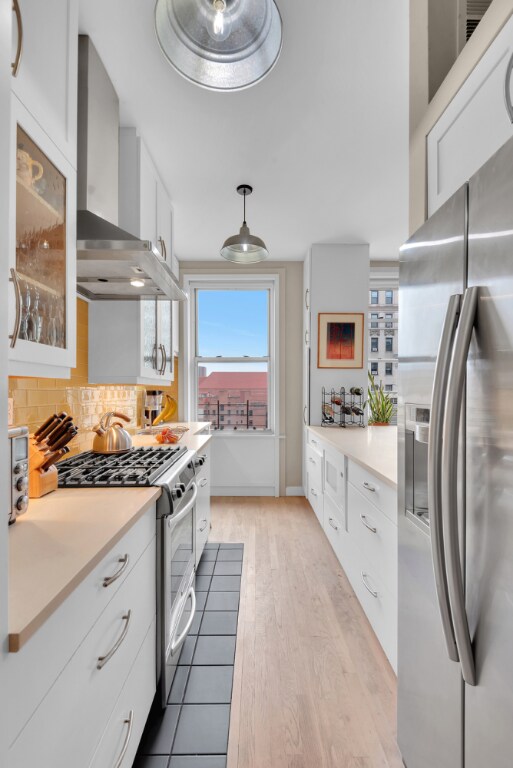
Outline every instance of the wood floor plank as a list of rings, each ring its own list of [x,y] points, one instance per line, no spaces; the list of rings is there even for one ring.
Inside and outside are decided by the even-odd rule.
[[[241,542],[245,544],[228,753],[227,768],[403,768],[397,747],[395,725],[396,683],[395,676],[337,559],[309,504],[301,497],[279,498],[231,498],[212,498],[212,541]]]

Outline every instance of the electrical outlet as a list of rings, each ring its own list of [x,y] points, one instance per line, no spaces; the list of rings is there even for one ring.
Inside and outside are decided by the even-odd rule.
[[[13,398],[8,398],[8,426],[12,426],[14,422],[14,403]]]

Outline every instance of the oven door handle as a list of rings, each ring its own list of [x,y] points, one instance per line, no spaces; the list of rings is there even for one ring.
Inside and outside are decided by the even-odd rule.
[[[182,644],[186,637],[192,625],[194,619],[196,608],[196,600],[194,586],[191,585],[186,597],[185,602],[186,603],[190,596],[191,597],[192,605],[191,610],[191,614],[186,626],[178,638],[174,638],[171,643],[170,650],[171,655],[174,655],[177,650]]]
[[[193,494],[191,499],[187,503],[185,507],[179,511],[176,515],[170,514],[166,515],[169,519],[169,526],[173,527],[188,514],[190,510],[194,505],[196,501],[198,493],[198,489],[196,483],[192,481],[191,487]]]

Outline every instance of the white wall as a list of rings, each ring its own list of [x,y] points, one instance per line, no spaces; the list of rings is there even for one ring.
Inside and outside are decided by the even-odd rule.
[[[8,0],[0,0],[0,283],[2,295],[0,302],[0,435],[2,441],[0,453],[0,508],[4,519],[0,526],[0,714],[4,714],[8,705],[2,671],[8,647],[8,528],[6,517],[8,506],[8,463],[5,459],[7,454],[7,408],[8,386],[7,371],[8,329],[7,319],[8,291],[12,289],[8,281],[9,184],[10,110],[10,72],[12,3]],[[0,766],[7,766],[7,737],[5,731],[6,716],[0,716]]]
[[[368,339],[367,322],[370,263],[369,258],[369,245],[337,244],[333,245],[315,244],[311,250],[311,354],[310,383],[310,425],[321,425],[321,410],[322,387],[335,388],[358,386],[367,391],[367,353]],[[318,354],[318,314],[332,312],[363,313],[364,333],[363,366],[359,369],[321,369],[317,368]]]

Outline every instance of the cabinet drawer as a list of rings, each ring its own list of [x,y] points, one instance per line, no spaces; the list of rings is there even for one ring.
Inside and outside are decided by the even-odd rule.
[[[338,452],[329,448],[325,447],[324,452],[323,472],[324,480],[323,486],[325,493],[329,494],[335,503],[340,507],[345,507],[345,456]]]
[[[322,490],[322,469],[323,463],[322,454],[320,453],[309,444],[306,447],[306,470],[310,478],[310,483],[314,484],[316,488]]]
[[[397,491],[389,485],[380,480],[368,470],[350,460],[348,462],[348,481],[364,495],[386,515],[393,522],[397,525]]]
[[[348,515],[348,532],[360,549],[388,590],[393,596],[397,596],[397,527],[359,492],[353,486],[349,484],[347,509]]]
[[[349,560],[349,566],[345,569],[352,586],[365,613],[380,643],[395,672],[397,668],[397,601],[384,586],[372,566],[359,551],[357,556]]]
[[[307,470],[307,498],[313,509],[322,527],[323,525],[323,496],[320,484],[318,484],[310,478],[310,474]]]
[[[156,596],[155,592],[156,544],[153,538],[138,562],[110,602],[12,746],[9,755],[10,768],[24,768],[34,764],[56,768],[80,768],[89,764],[107,721],[148,630],[155,616]],[[103,667],[98,669],[99,659],[103,659]],[[155,681],[155,671],[152,676],[152,685]]]
[[[343,566],[345,548],[347,537],[344,514],[334,503],[332,499],[325,493],[323,500],[324,506],[324,528],[326,535],[338,558]]]
[[[91,768],[112,768],[118,764],[124,768],[129,768],[133,763],[155,692],[155,622],[153,621],[126,682],[116,703],[99,745],[90,764]]]
[[[156,510],[153,504],[73,592],[18,653],[9,653],[5,661],[5,679],[7,688],[10,692],[9,707],[6,714],[9,743],[13,741],[103,611],[116,594],[150,542],[154,539],[156,530]],[[120,572],[124,564],[118,561],[128,555],[127,565],[116,580],[104,587],[104,579]]]
[[[323,446],[322,442],[319,437],[313,433],[311,429],[307,429],[307,443],[313,447],[317,451],[322,454]]]

